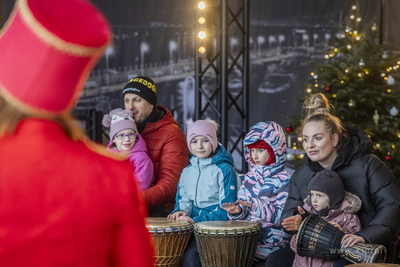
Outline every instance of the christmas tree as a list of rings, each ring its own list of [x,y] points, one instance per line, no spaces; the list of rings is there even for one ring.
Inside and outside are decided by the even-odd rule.
[[[338,31],[336,38],[329,44],[329,48],[325,52],[325,63],[314,63],[314,70],[311,74],[313,80],[306,87],[306,95],[320,92],[324,93],[335,108],[335,115],[339,117],[344,125],[355,125],[364,129],[371,138],[376,154],[391,170],[395,174],[398,183],[400,179],[400,118],[398,114],[400,98],[399,85],[395,83],[394,75],[400,71],[400,56],[391,53],[387,49],[391,42],[379,43],[377,26],[372,19],[363,29],[359,29],[361,18],[351,14],[344,25],[334,24]],[[300,118],[298,117],[290,124],[293,128],[300,125]],[[353,11],[358,7],[353,6]]]

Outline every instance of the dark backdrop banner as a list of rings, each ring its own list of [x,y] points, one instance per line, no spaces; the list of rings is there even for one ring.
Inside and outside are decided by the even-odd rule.
[[[74,113],[79,117],[84,117],[87,110],[93,107],[107,114],[112,108],[123,107],[121,92],[122,87],[129,79],[142,74],[150,76],[156,81],[159,103],[170,109],[182,127],[186,118],[193,116],[194,108],[194,60],[195,12],[197,0],[93,0],[94,4],[102,10],[111,23],[114,33],[114,41],[89,77],[81,98]],[[305,84],[312,69],[311,61],[323,60],[322,51],[326,45],[337,33],[330,21],[341,22],[353,12],[351,8],[357,1],[347,0],[282,0],[278,1],[252,0],[250,16],[250,58],[250,125],[259,121],[274,120],[284,127],[289,120],[288,116],[299,114],[301,107],[296,99],[305,93]],[[376,23],[384,41],[400,38],[400,19],[398,15],[400,8],[400,0],[361,0],[357,8],[363,24],[376,17]],[[15,1],[2,0],[2,23],[6,20]],[[230,49],[234,51],[237,43],[236,32],[231,32]],[[240,86],[233,77],[228,86],[234,90]],[[400,51],[400,43],[391,46],[392,51]],[[240,122],[234,123],[230,127],[241,127]]]

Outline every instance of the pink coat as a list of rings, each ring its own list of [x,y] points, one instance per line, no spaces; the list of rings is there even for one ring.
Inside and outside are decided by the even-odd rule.
[[[346,234],[354,234],[361,231],[361,224],[359,219],[356,213],[361,207],[361,201],[356,195],[346,192],[345,197],[341,205],[338,209],[334,210],[330,210],[328,215],[324,219],[327,221],[332,221],[338,223]],[[334,261],[325,260],[316,258],[308,257],[302,257],[296,254],[292,267],[332,267],[334,262]],[[315,214],[315,210],[312,207],[309,195],[304,201],[305,203],[303,207],[305,209],[310,213]],[[290,246],[295,253],[296,251],[296,241],[297,233],[292,238]]]
[[[136,179],[138,183],[139,189],[141,191],[146,189],[153,185],[154,185],[154,166],[149,156],[146,144],[144,140],[138,132],[137,135],[137,140],[135,144],[130,151],[129,160],[132,165],[133,170]],[[120,151],[115,148],[111,148],[112,142],[111,140],[107,147],[109,151],[118,152]]]

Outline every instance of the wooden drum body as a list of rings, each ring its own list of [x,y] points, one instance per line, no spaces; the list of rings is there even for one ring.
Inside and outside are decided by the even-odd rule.
[[[176,266],[181,259],[188,243],[190,236],[193,231],[193,226],[189,222],[170,220],[166,218],[152,217],[146,219],[146,226],[149,232],[152,236],[155,256],[155,266]]]
[[[260,223],[244,221],[209,221],[197,223],[194,227],[195,235],[202,265],[204,267],[251,267],[253,263],[255,253],[261,232],[262,228]]]
[[[354,263],[381,263],[385,262],[386,256],[386,248],[382,245],[366,243],[358,243],[351,247],[345,248],[341,248],[341,241],[345,233],[330,224],[323,219],[316,215],[310,215],[305,219],[304,219],[297,234],[296,245],[297,254],[304,257],[305,256],[329,260],[335,260],[342,257]]]

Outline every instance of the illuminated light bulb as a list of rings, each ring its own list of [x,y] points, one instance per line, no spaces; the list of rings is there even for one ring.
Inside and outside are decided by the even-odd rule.
[[[362,77],[362,74],[360,73],[358,73],[358,77]]]
[[[347,69],[346,68],[345,73],[348,73],[350,71]]]
[[[327,60],[329,57],[329,55],[326,54],[325,57]]]
[[[338,96],[335,94],[333,94],[333,97],[336,98]]]
[[[393,70],[396,70],[397,68],[397,66],[395,66],[394,65]]]
[[[330,56],[328,57],[332,57],[331,58],[335,55],[332,53],[328,55]]]
[[[391,91],[391,89],[387,89],[387,92],[390,93]]]
[[[314,72],[311,72],[311,76],[314,76]]]
[[[336,48],[334,48],[334,52],[338,52],[338,49]]]
[[[315,84],[315,87],[318,87],[318,84]]]
[[[357,18],[357,22],[360,22],[361,20],[361,18]]]
[[[304,154],[300,154],[300,158],[304,158]]]
[[[345,81],[341,80],[341,84],[345,83],[343,82]]]
[[[352,15],[350,17],[351,19],[355,19],[353,18],[356,16]]]
[[[200,52],[198,53],[204,54],[206,50],[204,46],[200,46],[198,50]]]
[[[359,36],[357,36],[356,39],[358,41],[362,38]]]
[[[399,134],[398,132],[397,137],[400,138],[400,133]]]
[[[357,35],[358,32],[356,31],[352,32],[355,34],[353,35]]]
[[[369,72],[367,71],[364,72],[367,74],[369,74]]]
[[[202,10],[205,8],[205,3],[203,2],[199,2],[198,4],[198,8]]]
[[[352,5],[352,9],[355,10],[356,8],[355,4],[353,7]]]
[[[302,140],[302,137],[298,137],[297,140],[300,142],[302,142],[303,138]]]
[[[397,64],[400,64],[400,61],[397,61]]]
[[[382,73],[381,76],[384,77],[385,77],[385,73]]]
[[[205,18],[204,17],[200,17],[198,20],[199,24],[204,24],[205,22]]]
[[[378,147],[379,149],[380,145],[379,142],[378,144],[377,142],[376,147]]]
[[[395,149],[395,145],[393,143],[392,145],[392,149]]]
[[[309,87],[306,91],[309,93],[313,92],[312,91]]]
[[[347,45],[347,49],[351,49],[351,45]]]
[[[200,39],[204,39],[206,36],[205,32],[204,31],[200,31],[202,32],[199,32],[198,36]]]

